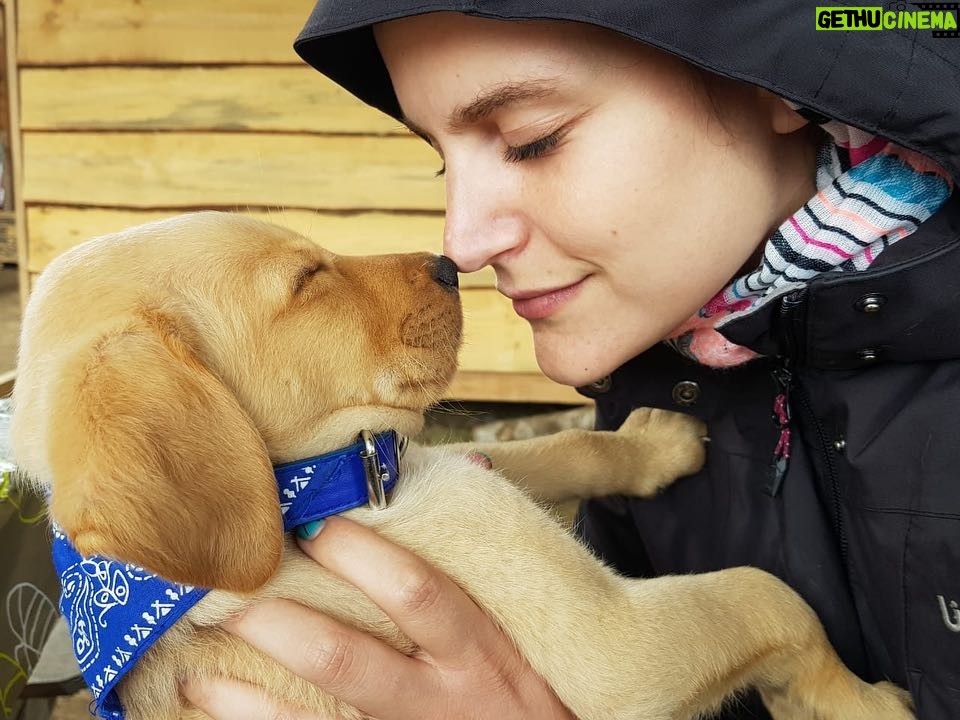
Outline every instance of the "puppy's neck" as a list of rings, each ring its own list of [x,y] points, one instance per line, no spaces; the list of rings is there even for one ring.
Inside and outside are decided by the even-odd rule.
[[[346,447],[356,442],[360,430],[366,429],[376,433],[392,430],[409,437],[416,435],[422,430],[424,422],[423,414],[415,411],[383,406],[361,406],[340,409],[324,417],[318,425],[312,428],[296,441],[282,447],[270,447],[271,461],[275,464],[290,462],[323,454]]]

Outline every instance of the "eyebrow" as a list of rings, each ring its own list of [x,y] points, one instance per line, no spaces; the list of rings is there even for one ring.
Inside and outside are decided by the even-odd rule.
[[[556,93],[558,89],[558,80],[545,78],[533,80],[515,81],[500,84],[484,90],[466,105],[457,106],[450,114],[447,120],[448,129],[455,131],[469,125],[482,121],[498,110],[510,105],[525,101],[542,99]],[[404,116],[401,121],[413,132],[429,142],[430,138],[428,134],[408,118]]]

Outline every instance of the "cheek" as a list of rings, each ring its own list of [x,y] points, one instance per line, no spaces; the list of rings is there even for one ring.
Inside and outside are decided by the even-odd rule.
[[[366,383],[365,378],[370,374],[368,357],[372,354],[370,340],[349,312],[330,312],[318,302],[315,308],[305,308],[261,335],[261,342],[270,346],[270,351],[264,355],[263,373],[267,382],[272,382],[285,391],[290,402],[323,405],[336,404],[341,396],[351,396]]]

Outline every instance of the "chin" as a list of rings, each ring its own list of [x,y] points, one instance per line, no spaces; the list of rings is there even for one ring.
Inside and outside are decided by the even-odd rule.
[[[586,354],[582,355],[574,351],[541,353],[538,347],[537,352],[537,362],[544,375],[555,382],[572,387],[581,387],[597,381],[608,375],[622,363],[612,363],[608,360],[602,363]]]

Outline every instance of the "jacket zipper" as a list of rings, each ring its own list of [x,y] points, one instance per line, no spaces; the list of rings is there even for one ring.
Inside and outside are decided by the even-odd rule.
[[[792,380],[791,364],[797,354],[797,344],[794,329],[796,309],[802,304],[806,290],[798,290],[784,296],[780,304],[780,332],[785,348],[784,358],[779,366],[773,369],[772,374],[778,390],[774,399],[773,412],[773,419],[779,430],[778,440],[773,452],[772,471],[771,478],[767,486],[767,491],[773,498],[779,494],[789,465],[792,434],[791,426],[790,392]]]
[[[772,466],[772,476],[767,488],[768,493],[774,498],[778,495],[788,468],[790,456],[792,432],[790,425],[790,392],[792,381],[792,374],[788,368],[788,361],[781,366],[774,369],[772,374],[778,388],[778,392],[774,399],[773,418],[779,429],[779,435],[777,444],[775,448]]]
[[[840,545],[841,555],[844,567],[848,566],[848,542],[844,525],[838,472],[829,449],[828,437],[814,411],[804,390],[799,386],[795,386],[795,394],[799,399],[816,432],[820,445],[832,493],[834,528]]]
[[[806,290],[798,290],[784,297],[780,307],[782,335],[785,344],[786,356],[781,366],[772,372],[780,390],[774,407],[775,417],[781,425],[781,439],[776,446],[783,456],[784,428],[789,433],[789,400],[791,396],[798,398],[802,407],[817,435],[831,491],[833,510],[833,525],[839,544],[844,567],[848,567],[848,541],[843,518],[839,474],[830,451],[829,439],[801,384],[793,382],[793,375],[790,369],[792,363],[799,355],[795,330],[796,314],[806,295]],[[786,456],[779,458],[775,449],[774,477],[769,488],[773,496],[780,490],[786,470],[786,462],[789,458],[789,434],[786,441]],[[778,413],[781,397],[784,408],[784,413]]]

